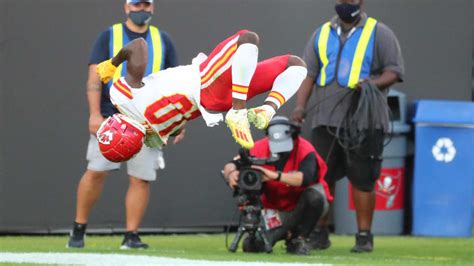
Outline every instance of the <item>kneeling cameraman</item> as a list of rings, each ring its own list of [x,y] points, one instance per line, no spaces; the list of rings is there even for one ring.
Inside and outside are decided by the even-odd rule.
[[[286,117],[276,116],[271,121],[266,131],[267,137],[256,142],[254,147],[250,151],[251,156],[261,158],[269,158],[273,155],[279,155],[275,163],[259,166],[252,164],[252,168],[262,171],[263,184],[260,199],[263,206],[262,221],[265,225],[265,235],[272,246],[279,240],[286,240],[287,252],[302,255],[308,255],[311,249],[307,241],[309,235],[322,215],[326,213],[329,205],[328,201],[333,201],[323,177],[328,167],[308,141],[299,136],[299,127],[290,123]],[[224,174],[231,188],[236,189],[238,183],[240,164],[239,156],[233,161],[224,166]],[[243,243],[244,252],[264,252],[264,241],[258,237],[248,236]]]

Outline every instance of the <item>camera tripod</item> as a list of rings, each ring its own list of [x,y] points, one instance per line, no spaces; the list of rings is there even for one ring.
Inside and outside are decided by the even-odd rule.
[[[272,252],[272,245],[268,240],[265,233],[264,229],[260,222],[260,218],[261,206],[251,205],[244,206],[239,206],[243,216],[241,220],[235,237],[229,248],[229,251],[234,252],[236,251],[239,243],[244,234],[244,233],[248,233],[249,236],[255,239],[255,237],[259,237],[263,240],[264,244],[264,250],[267,254]]]

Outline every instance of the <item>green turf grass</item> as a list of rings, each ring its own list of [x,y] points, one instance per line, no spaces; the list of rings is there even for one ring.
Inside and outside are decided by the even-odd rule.
[[[237,253],[230,253],[225,249],[224,235],[196,235],[163,235],[143,236],[142,240],[150,245],[149,250],[129,251],[118,250],[122,239],[122,236],[87,236],[85,249],[69,249],[65,248],[68,236],[40,237],[30,236],[0,237],[0,252],[75,252],[135,254],[179,258],[227,261],[231,260],[250,261],[287,262],[346,264],[397,265],[474,265],[474,239],[432,238],[406,237],[387,237],[379,236],[375,237],[375,251],[369,254],[355,254],[348,252],[354,243],[354,236],[331,236],[332,245],[330,249],[322,251],[313,251],[310,256],[305,257],[286,254],[282,241],[276,245],[272,254],[243,254],[240,248]],[[229,244],[234,236],[230,235]]]

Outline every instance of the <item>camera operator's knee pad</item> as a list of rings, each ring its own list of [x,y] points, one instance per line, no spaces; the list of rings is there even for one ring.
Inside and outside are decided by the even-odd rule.
[[[302,196],[304,199],[306,204],[312,208],[317,209],[322,209],[324,208],[324,204],[325,198],[318,190],[311,188],[309,188],[304,191]]]
[[[309,233],[320,219],[327,211],[327,201],[324,194],[316,188],[320,184],[316,184],[316,185],[308,187],[301,196],[303,202],[303,206],[298,206],[304,208],[297,208],[301,210],[300,215],[300,233],[305,232]],[[307,219],[312,222],[302,222]]]
[[[326,215],[329,210],[329,202],[327,198],[325,190],[322,184],[318,183],[319,184],[315,184],[307,188],[307,190],[313,190],[316,194],[311,193],[310,195],[311,199],[312,200],[316,202],[318,204],[321,200],[322,202],[322,215]]]

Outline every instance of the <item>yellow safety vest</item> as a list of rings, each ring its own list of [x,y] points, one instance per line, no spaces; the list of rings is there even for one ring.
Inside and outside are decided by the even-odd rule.
[[[369,17],[363,27],[358,27],[348,38],[344,44],[342,44],[336,30],[332,28],[330,22],[325,23],[317,34],[315,39],[314,48],[318,56],[320,67],[319,75],[316,80],[317,86],[324,87],[335,81],[337,75],[337,81],[341,87],[355,88],[359,81],[370,76],[371,68],[373,57],[375,38],[375,30],[377,22],[375,19]]]
[[[146,75],[157,72],[163,69],[164,61],[164,43],[162,42],[161,35],[157,27],[150,25],[146,39],[148,46],[148,61],[147,68],[145,74]],[[109,54],[111,58],[117,54],[123,46],[130,42],[127,34],[124,34],[124,26],[121,22],[113,25],[110,29]],[[122,76],[125,76],[126,72],[126,61],[120,65],[114,75],[113,79],[109,85],[114,82]]]

